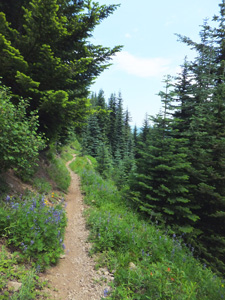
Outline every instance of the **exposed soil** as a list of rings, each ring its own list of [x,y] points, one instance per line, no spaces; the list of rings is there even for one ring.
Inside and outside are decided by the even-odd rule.
[[[65,199],[67,204],[67,209],[68,224],[65,236],[65,255],[60,260],[58,265],[48,270],[43,276],[43,280],[48,280],[51,286],[51,290],[50,292],[52,299],[71,300],[99,300],[104,297],[104,289],[109,289],[107,283],[113,280],[113,275],[106,270],[102,269],[97,271],[94,269],[95,263],[93,259],[88,254],[91,245],[87,243],[88,231],[86,228],[85,221],[83,214],[85,207],[80,189],[80,184],[79,177],[70,170],[68,166],[73,161],[71,161],[66,163],[71,175],[71,184],[67,195]]]

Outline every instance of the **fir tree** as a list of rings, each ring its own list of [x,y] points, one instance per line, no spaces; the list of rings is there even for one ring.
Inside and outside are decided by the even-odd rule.
[[[13,1],[0,1],[0,75],[4,84],[12,88],[15,102],[19,97],[30,98],[30,110],[34,111],[38,110],[41,127],[48,137],[54,140],[64,131],[72,126],[77,128],[81,128],[89,111],[89,102],[88,98],[89,88],[94,79],[105,69],[109,66],[109,59],[122,47],[107,48],[100,45],[96,46],[90,43],[89,39],[97,25],[115,11],[118,5],[103,5],[87,0],[82,1],[70,0],[25,0]]]
[[[174,94],[174,92],[169,90],[171,86],[169,77],[165,80],[166,86],[166,92],[161,92],[163,107],[163,112],[151,120],[155,123],[145,143],[139,153],[140,157],[137,161],[137,173],[133,180],[131,188],[133,190],[134,200],[138,202],[139,208],[168,226],[171,226],[173,230],[181,232],[191,232],[193,229],[193,224],[199,218],[192,212],[192,205],[187,197],[189,185],[187,171],[189,167],[187,159],[187,150],[185,147],[185,140],[176,138],[174,132],[173,126],[175,121],[171,116],[171,111]]]
[[[116,122],[117,106],[117,102],[115,94],[111,94],[108,105],[109,115],[107,130],[107,137],[110,149],[111,152],[113,157],[115,157],[116,147],[116,135],[117,137],[116,128]]]

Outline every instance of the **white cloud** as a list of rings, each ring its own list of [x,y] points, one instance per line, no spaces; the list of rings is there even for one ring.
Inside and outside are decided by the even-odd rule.
[[[126,33],[125,36],[127,38],[131,38],[132,37],[130,33]]]
[[[155,77],[165,75],[169,73],[171,73],[171,60],[169,59],[162,58],[158,57],[154,58],[146,58],[135,56],[126,51],[122,51],[118,53],[117,53],[113,60],[116,67],[130,74],[145,78],[150,77]]]

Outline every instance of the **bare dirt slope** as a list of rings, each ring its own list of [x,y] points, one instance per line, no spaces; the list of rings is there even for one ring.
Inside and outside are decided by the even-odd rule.
[[[52,299],[73,300],[100,300],[104,295],[104,289],[108,289],[107,283],[105,281],[113,280],[113,276],[109,274],[107,270],[96,271],[94,268],[95,263],[88,255],[88,251],[90,246],[87,242],[88,232],[85,226],[85,220],[83,216],[84,205],[80,189],[79,177],[70,170],[68,167],[71,162],[66,163],[71,175],[71,184],[66,198],[67,208],[68,224],[65,236],[65,257],[63,256],[58,265],[48,270],[44,276],[44,279],[48,280],[52,287],[51,294]]]

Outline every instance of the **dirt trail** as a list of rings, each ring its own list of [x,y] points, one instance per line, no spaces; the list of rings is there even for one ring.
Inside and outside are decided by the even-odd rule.
[[[79,177],[70,170],[68,166],[73,161],[69,161],[66,166],[70,172],[71,178],[71,184],[66,198],[68,223],[65,236],[65,255],[60,260],[59,264],[46,272],[44,279],[49,281],[52,287],[51,294],[52,299],[71,300],[100,300],[104,295],[104,289],[108,288],[106,281],[113,280],[113,277],[106,270],[96,271],[94,269],[95,262],[88,255],[88,251],[90,246],[87,242],[88,232],[85,226],[85,220],[82,214],[85,207],[83,201],[80,189]]]

